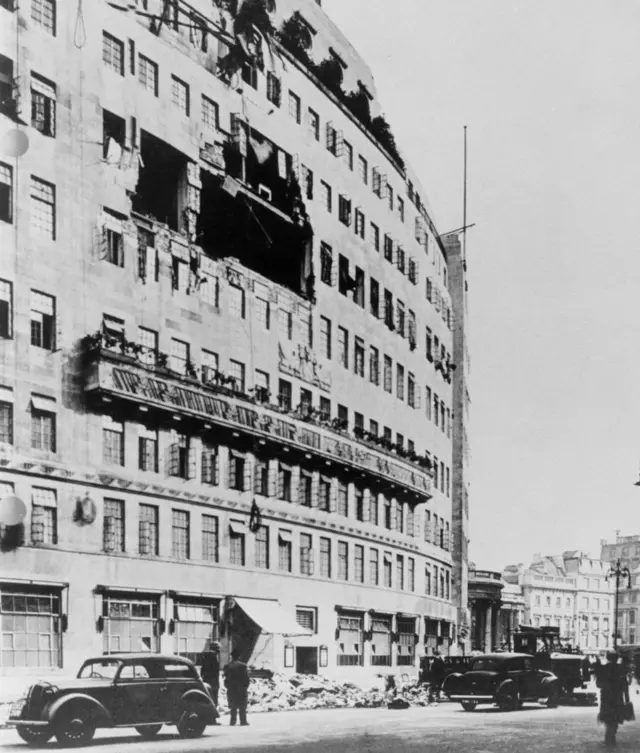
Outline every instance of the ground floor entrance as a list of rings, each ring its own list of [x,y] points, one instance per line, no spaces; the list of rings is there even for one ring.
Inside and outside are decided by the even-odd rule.
[[[296,672],[300,674],[318,674],[318,647],[306,647],[296,647]]]

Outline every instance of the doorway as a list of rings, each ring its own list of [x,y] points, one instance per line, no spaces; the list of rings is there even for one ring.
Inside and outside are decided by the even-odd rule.
[[[318,647],[296,647],[296,672],[300,674],[318,674]]]

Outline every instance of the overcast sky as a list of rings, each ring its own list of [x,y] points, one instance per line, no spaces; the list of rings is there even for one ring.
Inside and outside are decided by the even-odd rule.
[[[461,226],[463,125],[468,125],[469,159],[468,221],[478,223],[468,234],[471,376],[471,557],[479,568],[500,569],[511,562],[530,562],[533,553],[551,554],[578,548],[599,556],[600,539],[640,532],[640,487],[634,487],[640,468],[639,246],[640,170],[640,3],[633,0],[325,0],[322,5],[373,69],[381,103],[403,152],[421,177],[441,233]]]

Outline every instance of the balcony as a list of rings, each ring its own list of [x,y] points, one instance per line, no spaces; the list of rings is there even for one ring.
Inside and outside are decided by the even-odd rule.
[[[366,474],[424,498],[431,497],[431,481],[429,460],[404,452],[407,458],[379,447],[363,435],[353,435],[335,426],[326,418],[312,410],[287,411],[265,401],[265,393],[259,389],[250,394],[240,390],[231,377],[207,371],[202,377],[191,363],[186,363],[184,376],[169,369],[167,355],[160,353],[155,354],[154,363],[142,363],[145,353],[140,345],[99,333],[85,337],[83,350],[86,361],[86,378],[85,391],[88,397],[133,403],[168,417],[177,414],[191,420],[197,430],[210,428],[212,424],[235,433],[247,434],[255,439],[273,442],[323,462],[336,462],[350,465]]]

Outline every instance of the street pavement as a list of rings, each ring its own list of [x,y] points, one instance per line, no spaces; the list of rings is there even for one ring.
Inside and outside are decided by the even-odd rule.
[[[438,705],[401,710],[377,709],[343,709],[266,713],[250,715],[248,727],[229,727],[227,717],[222,718],[223,726],[208,727],[204,737],[192,741],[180,739],[173,728],[164,728],[153,741],[145,742],[133,731],[98,731],[93,742],[83,750],[105,753],[183,753],[228,750],[241,752],[290,750],[298,753],[423,753],[427,750],[442,753],[528,753],[532,750],[536,753],[591,753],[603,751],[604,728],[596,723],[597,707],[561,707],[554,709],[530,705],[519,711],[504,713],[490,707],[482,707],[470,713],[464,712],[458,704],[444,703]],[[617,751],[640,751],[640,695],[633,698],[639,722],[624,725],[619,731]],[[0,747],[5,751],[25,751],[29,749],[12,729],[0,730]],[[52,741],[45,747],[54,749],[58,746]]]

